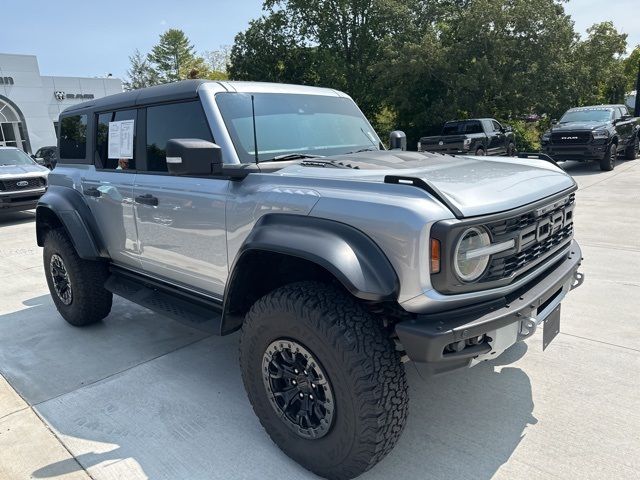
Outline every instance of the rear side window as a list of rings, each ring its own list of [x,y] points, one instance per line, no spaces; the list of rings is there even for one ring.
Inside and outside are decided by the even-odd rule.
[[[148,171],[166,172],[166,145],[168,140],[180,138],[195,138],[209,141],[213,140],[202,106],[198,101],[170,104],[148,107],[146,116],[147,166]]]
[[[136,130],[135,125],[137,110],[124,110],[114,112],[107,112],[99,114],[97,119],[96,138],[96,154],[95,159],[97,168],[119,170],[136,170],[136,142],[135,134]],[[113,126],[112,122],[128,121],[129,120],[134,120],[133,136],[129,139],[121,139],[127,143],[133,143],[133,158],[129,158],[131,155],[114,155],[113,150],[109,156],[109,128]]]
[[[60,157],[63,159],[84,159],[86,156],[87,130],[87,114],[82,115],[75,115],[63,117],[60,121]]]

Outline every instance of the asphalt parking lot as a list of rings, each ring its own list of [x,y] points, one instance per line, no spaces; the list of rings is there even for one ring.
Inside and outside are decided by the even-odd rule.
[[[42,268],[41,249],[36,246],[33,211],[0,216],[0,479],[50,478],[63,479],[237,479],[314,478],[273,445],[254,416],[243,389],[237,362],[237,334],[222,338],[211,335],[208,326],[181,324],[117,298],[112,313],[103,323],[82,329],[71,327],[58,315],[49,296]],[[564,301],[560,336],[542,353],[542,334],[515,346],[497,359],[463,372],[425,381],[408,364],[411,404],[407,429],[393,452],[362,479],[563,479],[637,478],[640,467],[640,227],[640,161],[620,161],[613,172],[601,172],[596,165],[564,164],[581,186],[577,195],[576,236],[583,248],[586,282]]]

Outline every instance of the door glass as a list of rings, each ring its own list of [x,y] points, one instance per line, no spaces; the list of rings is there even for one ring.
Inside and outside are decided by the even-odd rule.
[[[109,151],[108,147],[109,141],[109,123],[127,120],[132,120],[136,121],[137,110],[122,110],[124,111],[108,112],[98,114],[96,134],[96,167],[104,169],[123,171],[135,171],[136,167],[136,138],[135,134],[136,130],[134,123],[133,136],[133,158],[109,158]]]
[[[498,132],[501,131],[501,126],[498,122],[494,121],[492,121],[494,131]]]
[[[147,171],[166,172],[166,145],[168,140],[180,138],[195,138],[209,141],[213,140],[202,106],[197,100],[183,103],[178,103],[148,107],[147,112],[146,140],[147,144]]]
[[[83,159],[86,157],[87,115],[72,115],[61,118],[60,147],[60,157],[66,159]]]

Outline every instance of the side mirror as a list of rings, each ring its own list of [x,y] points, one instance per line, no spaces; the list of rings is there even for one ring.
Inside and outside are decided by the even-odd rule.
[[[623,115],[620,120],[622,121],[626,121],[632,118],[632,116],[630,115]]]
[[[391,150],[399,150],[406,151],[407,147],[407,141],[406,134],[402,131],[397,130],[390,133],[390,137],[389,144]]]
[[[554,125],[558,123],[558,120],[556,119],[551,119],[551,124]]]
[[[504,127],[504,131],[508,133],[509,132],[513,132],[513,127],[509,126],[505,126],[507,127]]]
[[[211,142],[199,139],[171,139],[167,141],[166,152],[166,159],[168,172],[173,175],[218,175],[222,174],[222,156],[221,147]]]

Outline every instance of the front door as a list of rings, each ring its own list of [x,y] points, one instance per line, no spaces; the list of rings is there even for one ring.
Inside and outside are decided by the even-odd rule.
[[[202,107],[198,101],[151,106],[146,109],[146,169],[137,175],[134,190],[134,200],[142,266],[146,273],[217,296],[222,296],[228,273],[225,221],[225,208],[229,185],[229,180],[209,178],[177,177],[168,175],[166,164],[166,142],[172,138],[196,138],[213,141]]]
[[[490,141],[489,146],[489,152],[492,154],[501,154],[506,152],[506,136],[503,128],[497,121],[493,120],[491,122],[491,126],[493,130]]]
[[[85,171],[82,180],[82,192],[93,214],[108,252],[114,263],[134,268],[140,269],[139,254],[133,204],[133,191],[136,175],[135,129],[133,138],[129,139],[133,147],[130,152],[120,153],[109,147],[109,130],[114,126],[113,122],[130,121],[136,122],[136,109],[102,113],[97,116],[96,149],[94,154],[95,166]]]

